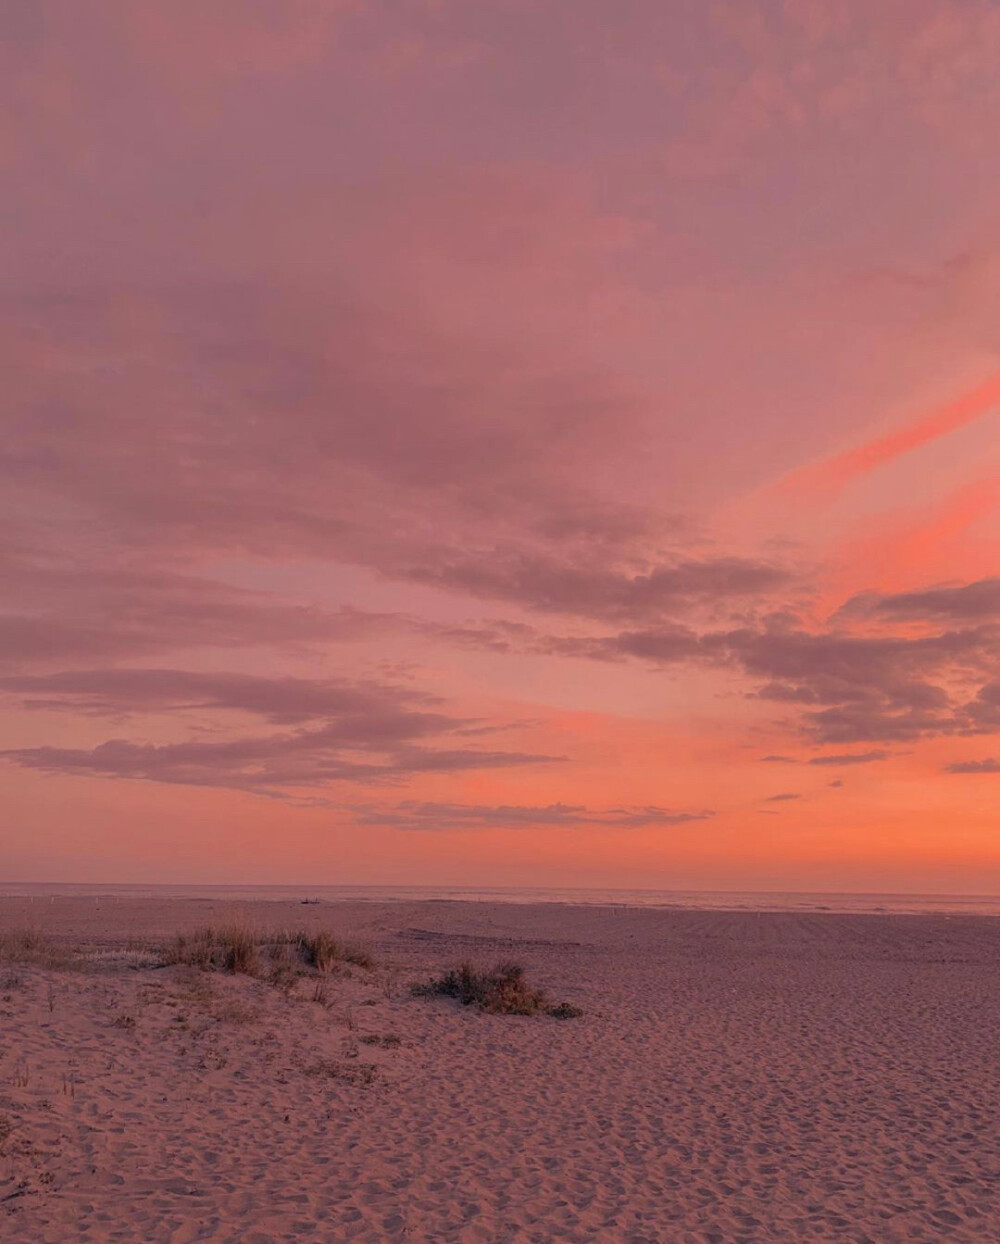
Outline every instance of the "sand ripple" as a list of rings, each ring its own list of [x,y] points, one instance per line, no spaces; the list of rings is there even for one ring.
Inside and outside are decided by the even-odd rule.
[[[0,1122],[0,1238],[13,1244],[353,1241],[681,1244],[984,1242],[1000,1239],[1000,1147],[996,1077],[1000,1023],[1000,921],[563,909],[403,904],[310,913],[310,919],[365,928],[406,980],[463,954],[518,953],[540,984],[586,1008],[585,1018],[570,1022],[477,1015],[443,1002],[386,996],[380,979],[360,971],[336,984],[329,1008],[243,979],[204,982],[173,970],[89,973],[27,971],[8,987],[0,964]],[[400,1034],[400,1047],[368,1046],[360,1037]],[[352,1068],[377,1066],[370,1085]]]

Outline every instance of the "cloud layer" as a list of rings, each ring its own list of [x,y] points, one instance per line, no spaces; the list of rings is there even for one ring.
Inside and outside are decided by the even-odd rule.
[[[185,713],[202,715],[234,712],[295,729],[274,733],[158,744],[115,738],[88,748],[40,747],[6,749],[0,756],[19,765],[44,772],[146,780],[188,786],[206,786],[248,791],[273,797],[326,788],[330,783],[391,784],[419,774],[458,772],[557,762],[560,757],[466,746],[463,740],[482,731],[481,723],[431,710],[429,696],[387,684],[269,678],[239,674],[203,674],[179,670],[120,669],[34,677],[11,677],[0,683],[6,691],[21,695],[26,707],[97,715]]]
[[[404,801],[390,807],[360,809],[356,821],[363,825],[376,825],[408,830],[496,829],[579,828],[588,827],[622,829],[671,826],[706,820],[714,814],[709,811],[680,811],[656,806],[614,807],[601,809],[558,803],[542,806],[516,805],[478,805]]]
[[[824,826],[859,860],[893,815],[900,861],[916,859],[961,814],[972,859],[991,858],[978,784],[945,775],[991,773],[989,738],[1000,732],[1000,334],[1000,205],[991,159],[1000,122],[1000,12],[991,0],[678,4],[425,0],[179,0],[159,7],[120,0],[38,0],[0,5],[0,65],[11,106],[0,118],[6,196],[0,264],[0,756],[16,827],[4,866],[41,868],[66,847],[52,774],[74,778],[91,825],[108,827],[103,859],[143,861],[131,825],[211,806],[221,835],[285,810],[320,854],[339,832],[344,859],[385,833],[415,877],[434,855],[434,839],[391,829],[470,829],[469,872],[507,832],[524,880],[553,838],[546,865],[674,883],[698,849],[708,883],[747,880],[746,825],[774,808],[767,865],[806,859]],[[568,859],[566,828],[590,843],[589,863]],[[851,767],[851,792],[834,797],[826,770]],[[616,856],[601,855],[601,831],[630,831]],[[799,789],[774,791],[782,763]]]

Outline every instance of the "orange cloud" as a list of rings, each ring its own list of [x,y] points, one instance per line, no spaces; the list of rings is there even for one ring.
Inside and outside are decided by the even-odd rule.
[[[828,581],[822,596],[823,602],[830,607],[865,576],[865,587],[886,591],[903,589],[911,585],[988,573],[995,567],[995,548],[991,545],[984,549],[967,538],[969,529],[1000,508],[1000,475],[992,474],[960,487],[931,512],[923,507],[916,516],[911,510],[903,518],[881,523],[874,534],[864,534],[841,545],[838,557],[842,569]]]
[[[792,473],[779,486],[781,491],[798,496],[821,494],[824,500],[831,501],[851,483],[892,462],[903,455],[921,447],[973,422],[987,414],[1000,403],[1000,373],[955,398],[923,414],[891,433],[878,437],[816,464],[811,464]]]

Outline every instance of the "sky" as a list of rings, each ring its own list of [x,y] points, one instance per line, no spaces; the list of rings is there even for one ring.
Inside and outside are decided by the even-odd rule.
[[[1000,6],[993,0],[475,0],[88,0],[7,0],[0,9],[0,306],[4,386],[0,443],[0,875],[10,880],[506,885],[1000,893],[1000,51]]]

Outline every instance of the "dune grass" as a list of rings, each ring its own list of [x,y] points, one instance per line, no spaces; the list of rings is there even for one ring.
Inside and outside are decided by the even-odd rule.
[[[218,927],[208,926],[188,934],[180,934],[163,949],[163,962],[170,964],[179,964],[202,970],[251,975],[270,974],[278,984],[306,969],[326,976],[342,963],[371,969],[374,961],[365,949],[353,943],[340,942],[327,932],[281,931],[275,932],[257,931],[251,925],[237,923]]]
[[[488,1013],[530,1016],[544,1014],[560,1019],[574,1018],[582,1014],[581,1010],[566,1001],[553,1006],[544,992],[528,985],[523,967],[516,963],[502,962],[487,970],[476,969],[470,962],[463,962],[457,968],[451,969],[426,984],[414,986],[413,991],[417,996],[443,996],[457,999],[463,1006],[471,1006]]]
[[[350,942],[340,942],[324,930],[313,934],[299,933],[295,935],[294,943],[305,963],[323,974],[329,972],[339,963],[346,963],[368,969],[374,965],[373,957],[362,947]]]
[[[74,955],[70,950],[55,943],[36,930],[28,928],[0,934],[0,962],[46,968],[66,968],[74,962]]]
[[[164,961],[169,964],[178,964],[203,970],[212,970],[240,974],[253,974],[257,971],[259,938],[249,926],[235,924],[217,927],[208,926],[188,934],[180,934],[163,951]]]

